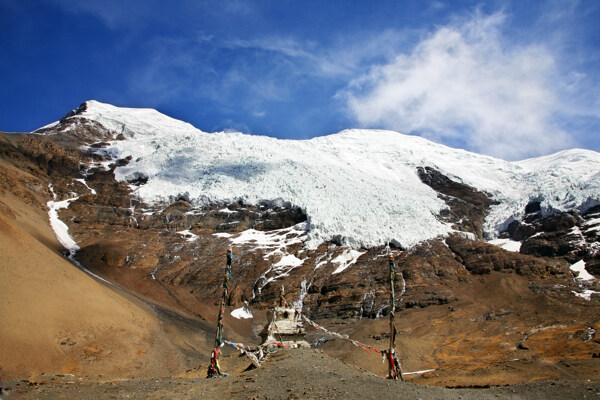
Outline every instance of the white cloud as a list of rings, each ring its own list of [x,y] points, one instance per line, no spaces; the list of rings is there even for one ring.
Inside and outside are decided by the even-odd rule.
[[[292,38],[270,37],[264,37],[257,39],[237,39],[224,42],[222,46],[234,49],[252,49],[260,53],[271,53],[270,60],[276,60],[278,65],[284,64],[288,68],[292,65],[296,73],[320,77],[331,77],[349,75],[352,67],[333,59],[321,49],[315,49],[311,43],[302,42]]]
[[[415,133],[451,144],[459,143],[471,150],[507,159],[518,159],[533,155],[544,154],[571,145],[568,136],[553,123],[554,114],[561,106],[553,80],[556,76],[556,58],[549,49],[541,45],[521,45],[509,42],[500,32],[506,18],[502,12],[487,16],[477,13],[469,19],[443,26],[416,45],[412,52],[398,55],[392,62],[372,68],[369,73],[352,81],[345,94],[350,112],[362,126],[383,127],[407,133]]]
[[[253,133],[249,126],[244,123],[238,122],[231,119],[226,119],[220,126],[216,126],[212,131],[235,132],[241,132],[249,134]]]
[[[338,86],[326,95],[329,96],[358,74],[365,72],[374,61],[389,60],[389,55],[394,53],[406,37],[391,29],[372,34],[363,33],[332,39],[334,44],[328,46],[291,37],[261,36],[257,38],[224,38],[210,32],[200,31],[190,38],[168,37],[153,38],[146,47],[148,54],[133,71],[130,81],[131,91],[144,93],[156,101],[163,102],[183,96],[190,98],[209,98],[220,107],[248,109],[256,117],[261,117],[271,103],[294,102],[298,92],[314,86],[315,82]],[[277,114],[270,112],[270,116]]]

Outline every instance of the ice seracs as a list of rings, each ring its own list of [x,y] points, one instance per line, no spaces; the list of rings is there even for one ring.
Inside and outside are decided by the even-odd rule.
[[[145,177],[148,182],[136,188],[136,195],[145,202],[169,202],[183,195],[195,205],[232,203],[240,199],[252,205],[265,201],[300,207],[307,216],[305,245],[314,248],[324,241],[333,241],[356,249],[391,243],[406,248],[426,240],[447,235],[455,231],[451,226],[438,217],[447,206],[434,190],[420,181],[416,168],[423,166],[435,168],[448,177],[490,194],[494,201],[484,225],[485,235],[491,240],[512,221],[523,216],[525,206],[534,198],[541,203],[542,213],[574,209],[582,211],[600,203],[600,153],[583,150],[573,150],[519,162],[509,162],[437,144],[422,138],[384,130],[348,130],[332,135],[305,140],[283,140],[234,132],[205,133],[188,124],[147,109],[120,108],[90,100],[83,112],[68,118],[85,118],[93,120],[126,139],[113,141],[101,151],[120,159],[131,157],[129,164],[114,169],[116,179],[124,181]]]

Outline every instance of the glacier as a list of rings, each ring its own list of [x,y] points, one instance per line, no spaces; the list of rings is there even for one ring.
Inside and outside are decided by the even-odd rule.
[[[233,203],[240,200],[252,204],[268,203],[301,208],[307,214],[305,246],[314,248],[324,241],[332,240],[355,249],[390,244],[408,248],[428,239],[445,236],[455,231],[451,225],[438,219],[440,212],[447,207],[434,190],[420,181],[417,167],[433,167],[450,178],[489,194],[495,202],[485,220],[484,229],[487,239],[493,239],[513,221],[524,214],[525,205],[532,201],[540,201],[543,214],[574,209],[582,211],[600,203],[600,153],[579,149],[567,150],[551,155],[515,162],[510,162],[435,143],[421,137],[384,130],[353,129],[307,140],[285,140],[236,132],[204,132],[187,123],[169,117],[151,109],[122,108],[91,100],[84,111],[65,119],[91,119],[115,134],[122,134],[126,140],[113,140],[102,151],[115,159],[132,158],[127,165],[114,168],[115,178],[121,182],[146,177],[148,183],[132,187],[135,196],[148,203],[163,203],[183,197],[196,206]]]

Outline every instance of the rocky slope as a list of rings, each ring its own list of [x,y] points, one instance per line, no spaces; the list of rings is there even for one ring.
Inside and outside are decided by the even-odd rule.
[[[284,163],[276,147],[292,153],[295,145],[265,139],[257,144],[243,135],[194,137],[200,133],[187,124],[165,119],[152,110],[126,111],[89,101],[57,123],[32,134],[1,135],[0,150],[6,178],[9,167],[37,175],[37,181],[14,176],[2,189],[27,202],[30,195],[23,187],[36,189],[37,196],[51,201],[50,183],[57,200],[71,199],[67,208],[56,210],[78,247],[75,258],[84,267],[136,295],[210,324],[214,320],[223,277],[225,248],[234,246],[234,278],[227,303],[229,311],[247,302],[256,317],[242,322],[227,315],[228,334],[252,343],[265,320],[263,311],[279,297],[280,285],[285,285],[287,298],[312,319],[378,347],[386,347],[386,316],[390,312],[387,255],[392,252],[403,278],[397,281],[400,354],[410,370],[437,369],[434,374],[419,375],[416,380],[442,385],[500,384],[566,377],[555,368],[541,369],[536,360],[573,363],[576,376],[593,376],[599,365],[592,356],[600,351],[596,330],[600,327],[598,280],[578,280],[570,266],[583,259],[589,273],[598,274],[597,208],[598,178],[588,171],[569,178],[576,191],[550,197],[551,188],[537,187],[517,199],[519,188],[507,187],[504,194],[496,185],[521,175],[550,179],[537,170],[482,157],[416,140],[397,150],[410,160],[402,165],[396,158],[390,165],[374,164],[366,177],[354,163],[348,173],[332,175],[345,162],[365,163],[370,151],[352,156],[363,136],[350,132],[337,138],[318,138],[316,147],[329,151],[337,162],[302,171],[308,160],[328,156],[314,153]],[[383,376],[381,365],[361,356],[359,351],[315,332],[310,339],[324,344],[324,350]],[[349,198],[338,207],[317,190],[323,184],[319,172],[331,181],[327,189]],[[518,253],[484,241],[492,236],[523,242]],[[246,151],[256,159],[237,163],[228,158]],[[418,202],[423,195],[421,207],[388,204],[400,201]],[[183,176],[191,167],[197,168],[192,185]],[[207,160],[199,160],[193,144],[206,150]],[[268,168],[260,157],[264,152],[276,158]],[[435,161],[415,152],[434,148]],[[225,146],[221,161],[209,148]],[[398,217],[384,223],[377,219],[387,212]],[[373,209],[367,214],[349,212],[358,206]],[[396,182],[392,192],[378,191],[391,181]],[[393,197],[412,186],[411,196]],[[377,137],[399,139],[388,132]],[[303,150],[313,150],[312,144],[303,143]],[[176,190],[163,184],[170,179]],[[308,195],[300,192],[311,184]],[[372,151],[382,156],[381,146]],[[295,171],[290,182],[289,168]]]
[[[146,377],[169,375],[198,365],[209,350],[211,341],[205,334],[206,328],[202,322],[179,317],[175,314],[94,279],[78,269],[63,257],[64,251],[49,224],[46,203],[50,198],[48,182],[61,182],[56,177],[63,173],[77,173],[78,158],[52,141],[40,141],[25,135],[1,135],[0,140],[0,252],[0,281],[2,326],[0,330],[0,381],[50,372],[67,374],[90,375],[100,374],[110,377]],[[164,322],[169,322],[170,329],[164,329]]]

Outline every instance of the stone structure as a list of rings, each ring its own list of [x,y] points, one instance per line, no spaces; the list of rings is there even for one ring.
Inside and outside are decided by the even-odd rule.
[[[310,347],[309,343],[304,338],[305,333],[302,321],[298,312],[294,308],[288,307],[276,306],[269,309],[267,314],[268,322],[260,335],[263,341],[262,346],[271,346],[276,343],[279,343],[293,348],[304,347]]]

